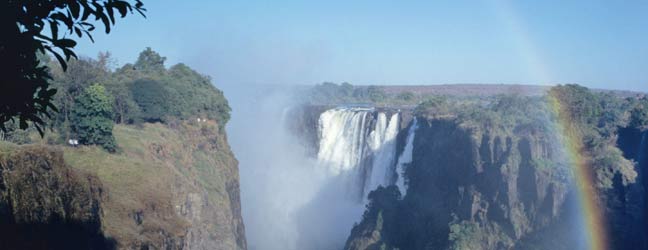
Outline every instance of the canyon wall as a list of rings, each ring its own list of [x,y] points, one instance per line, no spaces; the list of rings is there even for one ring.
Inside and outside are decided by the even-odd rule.
[[[237,162],[229,148],[225,134],[214,121],[197,123],[184,121],[167,125],[157,124],[145,124],[141,127],[117,126],[114,131],[121,152],[110,154],[97,147],[83,147],[75,148],[42,144],[22,146],[1,142],[0,164],[2,174],[0,181],[0,229],[3,233],[0,245],[1,249],[80,249],[247,249],[241,211],[238,170]]]

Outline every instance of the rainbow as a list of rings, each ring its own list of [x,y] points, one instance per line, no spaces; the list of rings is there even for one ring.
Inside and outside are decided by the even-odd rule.
[[[597,199],[598,195],[597,190],[594,184],[594,175],[587,156],[582,141],[582,136],[579,130],[575,124],[571,119],[571,115],[562,106],[559,100],[550,93],[548,96],[550,109],[557,118],[556,126],[562,138],[563,146],[573,171],[582,213],[582,218],[588,249],[595,250],[603,250],[608,249],[608,243],[605,219],[602,211]]]
[[[589,158],[585,152],[581,132],[571,118],[569,112],[564,109],[556,96],[552,96],[550,91],[548,96],[550,112],[557,118],[557,122],[551,122],[550,126],[556,129],[562,138],[562,145],[573,171],[582,218],[578,218],[584,223],[586,247],[592,250],[604,250],[609,248],[608,236],[602,211],[597,199],[598,195],[594,180],[595,176],[589,163]],[[538,83],[547,84],[551,82],[550,68],[544,61],[541,47],[536,46],[532,34],[521,17],[517,15],[512,1],[502,0],[487,1],[492,4],[493,10],[505,29],[509,31],[510,37],[517,45],[515,50],[519,56],[528,67],[531,75]]]

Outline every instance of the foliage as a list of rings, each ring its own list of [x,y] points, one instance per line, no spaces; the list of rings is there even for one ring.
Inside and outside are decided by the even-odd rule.
[[[71,59],[68,63],[68,70],[64,72],[61,68],[54,64],[51,65],[53,79],[51,82],[52,87],[58,90],[52,103],[58,108],[59,112],[48,122],[50,126],[56,128],[61,132],[61,141],[67,141],[70,137],[71,128],[70,123],[73,108],[77,97],[82,94],[87,87],[94,83],[107,81],[110,73],[107,64],[109,58],[109,54],[100,54],[99,60],[89,58]]]
[[[442,114],[447,114],[450,110],[450,104],[447,97],[443,96],[434,96],[430,98],[417,105],[413,112],[417,115],[421,115]]]
[[[166,57],[162,57],[161,55],[154,51],[149,47],[145,49],[145,50],[141,52],[137,60],[133,66],[133,68],[137,70],[146,74],[160,74],[165,71],[164,62],[166,61]]]
[[[595,124],[602,111],[598,101],[598,97],[588,89],[585,87],[573,84],[569,84],[565,85],[561,85],[551,88],[549,95],[557,99],[561,104],[567,113],[571,114],[570,117],[574,122],[585,124]]]
[[[400,206],[401,195],[397,187],[393,185],[386,187],[380,186],[368,194],[369,203],[366,205],[366,209],[363,215],[363,222],[371,222],[375,230],[380,230],[382,237],[380,244],[386,247],[395,245],[398,241],[400,236],[400,226],[398,219],[399,213],[402,213]]]
[[[495,249],[495,245],[501,248],[510,248],[513,244],[512,240],[497,226],[482,225],[476,222],[464,220],[460,221],[453,215],[454,219],[449,224],[449,231],[448,240],[450,241],[450,245],[449,249],[457,250],[474,249],[480,249],[484,248],[489,249]]]
[[[415,100],[416,97],[414,93],[409,91],[405,92],[403,92],[397,95],[396,98],[400,100],[408,102],[411,101]]]
[[[112,119],[113,115],[112,106],[113,99],[102,85],[94,84],[87,88],[76,100],[75,106],[72,111],[72,129],[77,135],[80,143],[86,145],[99,145],[110,152],[115,152],[117,146],[114,138],[112,132],[114,124]]]
[[[648,129],[648,97],[645,96],[639,99],[634,99],[630,100],[631,103],[630,122],[629,126],[639,128],[643,130]]]
[[[15,122],[7,122],[5,126],[5,131],[0,131],[0,141],[6,141],[18,144],[27,144],[32,142],[30,137],[29,134],[29,130],[25,130],[19,129],[19,128]]]
[[[174,105],[179,109],[180,118],[187,119],[196,116],[217,120],[224,125],[230,118],[230,114],[231,109],[228,104],[222,91],[215,88],[211,83],[211,79],[196,72],[184,64],[177,64],[169,69],[167,73],[168,77],[169,87],[174,91],[177,98]]]
[[[174,105],[173,99],[175,99],[170,90],[160,82],[152,79],[142,79],[136,81],[129,86],[134,100],[141,110],[139,118],[144,121],[149,122],[162,122],[166,120],[166,117],[174,114],[171,110]]]
[[[455,249],[459,250],[464,249],[477,249],[481,248],[480,236],[480,228],[478,224],[473,222],[465,221],[458,222],[454,221],[449,224],[450,233],[449,234],[449,241],[453,243],[450,249]]]
[[[60,137],[58,142],[66,142],[75,132],[71,130],[75,122],[71,121],[72,111],[77,104],[76,98],[94,83],[102,83],[108,95],[112,97],[112,120],[118,124],[139,124],[143,122],[167,122],[174,119],[194,119],[198,117],[214,120],[222,127],[226,124],[230,117],[230,108],[222,92],[213,86],[209,77],[200,74],[183,64],[177,64],[167,70],[164,65],[164,57],[147,47],[140,55],[135,64],[127,64],[112,72],[109,66],[112,60],[109,53],[100,53],[97,59],[84,57],[70,60],[68,64],[68,70],[64,71],[55,65],[51,65],[53,78],[52,86],[60,90],[55,96],[54,103],[60,110],[49,122],[51,128],[55,130]]]
[[[73,50],[76,45],[76,41],[64,35],[68,33],[82,39],[84,34],[92,40],[91,32],[96,28],[90,19],[99,20],[103,23],[107,34],[115,23],[116,12],[123,18],[129,13],[136,11],[143,15],[144,8],[141,0],[136,0],[134,5],[127,1],[121,0],[99,0],[93,1],[69,0],[33,1],[27,0],[7,0],[0,3],[0,57],[3,61],[0,73],[3,77],[3,89],[0,93],[0,129],[5,129],[4,123],[17,117],[20,129],[26,129],[30,121],[42,135],[42,126],[45,125],[44,117],[51,117],[50,110],[57,111],[52,102],[57,90],[50,88],[49,81],[50,77],[47,66],[40,63],[37,52],[44,53],[48,50],[58,61],[65,72],[67,68],[67,61],[71,58],[77,58]],[[49,30],[45,31],[48,26]]]
[[[370,86],[367,88],[363,90],[365,91],[359,90],[361,91],[355,91],[358,93],[354,93],[355,96],[360,97],[367,98],[373,102],[379,103],[379,102],[383,101],[387,97],[383,89],[377,86]]]
[[[130,88],[127,84],[113,80],[106,83],[106,88],[111,94],[114,98],[113,107],[114,115],[114,119],[115,123],[125,123],[129,124],[141,122],[141,110],[137,103],[136,103]]]
[[[620,98],[606,93],[595,93],[584,87],[576,85],[562,85],[551,88],[549,96],[559,103],[559,119],[569,132],[581,139],[583,153],[587,160],[588,166],[594,169],[597,180],[595,184],[600,188],[612,188],[613,179],[616,174],[620,174],[625,185],[634,181],[637,175],[631,162],[624,158],[619,149],[615,147],[616,139],[616,130],[627,125],[627,120],[623,119],[627,106]]]
[[[314,102],[319,103],[344,102],[355,102],[353,95],[354,87],[350,84],[345,82],[339,85],[335,83],[328,82],[324,82],[324,83],[317,85],[310,91],[309,95],[309,99]]]

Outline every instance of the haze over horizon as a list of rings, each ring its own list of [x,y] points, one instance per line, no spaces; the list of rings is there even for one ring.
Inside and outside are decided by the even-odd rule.
[[[136,17],[119,20],[119,27],[108,36],[96,33],[94,45],[84,39],[78,46],[78,55],[94,56],[101,51],[111,51],[119,65],[136,60],[137,52],[149,46],[168,58],[167,65],[182,62],[212,77],[216,85],[233,84],[313,84],[326,81],[368,85],[416,85],[461,83],[546,84],[576,83],[593,88],[648,91],[648,36],[644,29],[648,26],[648,2],[634,1],[619,3],[600,1],[544,2],[517,2],[502,0],[464,1],[431,3],[423,1],[402,2],[378,1],[304,3],[296,1],[249,1],[245,2],[195,1],[178,4],[169,0],[145,1],[148,11],[146,20]]]

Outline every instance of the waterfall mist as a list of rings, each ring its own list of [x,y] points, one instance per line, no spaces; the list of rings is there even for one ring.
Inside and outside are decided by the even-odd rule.
[[[242,209],[249,249],[253,250],[268,249],[329,249],[342,247],[354,222],[358,222],[364,209],[363,204],[354,201],[343,194],[347,191],[342,183],[342,178],[332,178],[332,174],[325,168],[318,167],[317,159],[307,156],[306,148],[288,131],[284,125],[288,108],[295,104],[296,99],[290,91],[264,86],[224,86],[223,88],[232,108],[232,118],[227,127],[230,143],[239,163],[241,186]]]
[[[396,162],[396,137],[399,132],[400,115],[399,111],[377,111],[372,108],[362,108],[344,107],[318,111],[308,110],[306,114],[315,116],[318,122],[293,127],[287,125],[300,119],[292,113],[299,100],[292,90],[265,86],[237,86],[223,88],[232,108],[232,119],[227,126],[230,144],[239,162],[242,208],[249,249],[342,249],[354,223],[361,220],[369,192],[380,186],[394,185]],[[296,137],[305,133],[317,136],[315,145],[305,145],[304,138]]]

